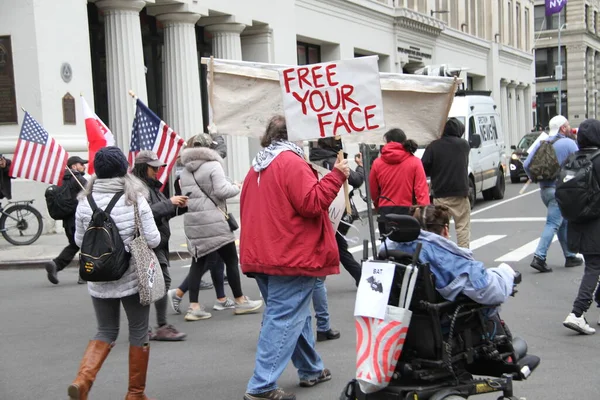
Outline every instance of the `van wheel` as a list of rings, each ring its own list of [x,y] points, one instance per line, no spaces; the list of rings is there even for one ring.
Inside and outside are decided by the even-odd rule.
[[[474,207],[476,199],[476,191],[474,181],[472,178],[469,178],[469,199],[471,210]]]
[[[503,199],[505,191],[505,177],[501,169],[497,169],[497,178],[495,186],[489,189],[482,192],[483,196],[485,200],[498,200]]]

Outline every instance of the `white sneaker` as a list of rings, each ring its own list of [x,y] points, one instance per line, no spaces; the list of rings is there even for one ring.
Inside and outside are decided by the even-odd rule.
[[[253,313],[258,311],[263,305],[263,300],[251,300],[246,296],[244,296],[244,303],[235,303],[235,309],[234,313],[237,315]]]
[[[564,326],[577,332],[583,334],[590,335],[595,333],[595,329],[589,326],[584,316],[576,317],[574,313],[570,313],[567,317],[563,323]]]
[[[222,302],[218,300],[216,300],[214,304],[213,309],[217,311],[222,311],[228,309],[234,309],[235,307],[235,303],[232,299],[227,297],[225,301]]]

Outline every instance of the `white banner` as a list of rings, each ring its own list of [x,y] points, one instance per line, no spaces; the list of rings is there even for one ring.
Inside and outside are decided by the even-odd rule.
[[[338,136],[371,131],[385,127],[382,99],[377,60],[377,55],[348,60],[294,67],[279,70],[280,82],[283,95],[283,104],[289,140],[296,141]]]
[[[355,305],[354,316],[360,316],[376,318],[383,320],[385,317],[391,288],[394,278],[395,264],[384,261],[363,261],[361,279],[358,287]]]
[[[215,59],[202,58],[202,63],[208,65],[209,98],[214,122],[220,134],[259,138],[264,135],[268,120],[275,115],[284,113],[279,71],[291,66],[231,60]],[[439,137],[447,118],[447,113],[454,97],[455,86],[453,78],[390,73],[379,73],[382,95],[386,128],[344,136],[344,143],[362,143],[383,144],[383,135],[388,128],[401,127],[409,138],[424,146]]]
[[[339,225],[342,217],[345,210],[345,197],[343,187],[339,191],[337,196],[332,203],[329,208],[329,217],[331,222],[333,226],[334,231],[337,231]],[[311,166],[317,171],[318,175],[318,179],[320,180],[326,175],[331,172],[327,169],[322,167],[315,164],[311,163]]]

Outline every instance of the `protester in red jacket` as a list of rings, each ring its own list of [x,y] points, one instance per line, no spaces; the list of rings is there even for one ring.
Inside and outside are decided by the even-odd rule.
[[[240,204],[241,208],[241,223],[240,254],[242,271],[249,276],[255,277],[266,304],[257,348],[254,374],[248,384],[244,400],[268,399],[295,400],[295,395],[284,392],[277,387],[277,380],[291,359],[298,370],[301,386],[311,386],[331,379],[330,371],[324,368],[323,362],[314,347],[314,339],[311,325],[310,306],[314,286],[317,278],[339,273],[339,256],[333,228],[328,215],[328,210],[349,174],[349,168],[346,160],[337,162],[332,171],[319,181],[316,173],[305,160],[303,149],[288,140],[284,116],[276,116],[271,119],[260,145],[266,148],[257,155],[243,185]]]
[[[413,156],[418,146],[414,141],[408,140],[402,129],[394,128],[387,132],[384,136],[387,144],[381,149],[381,156],[374,161],[370,171],[369,182],[371,195],[375,209],[380,214],[379,223],[380,234],[387,232],[384,215],[393,213],[407,214],[411,205],[430,205],[429,190],[423,166],[419,158]]]

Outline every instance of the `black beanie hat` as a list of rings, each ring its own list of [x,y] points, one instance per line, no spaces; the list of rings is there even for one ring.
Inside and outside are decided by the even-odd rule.
[[[112,146],[101,148],[96,154],[94,160],[94,169],[97,177],[101,179],[113,178],[118,177],[122,177],[126,175],[128,170],[128,162],[123,152],[118,147]]]

